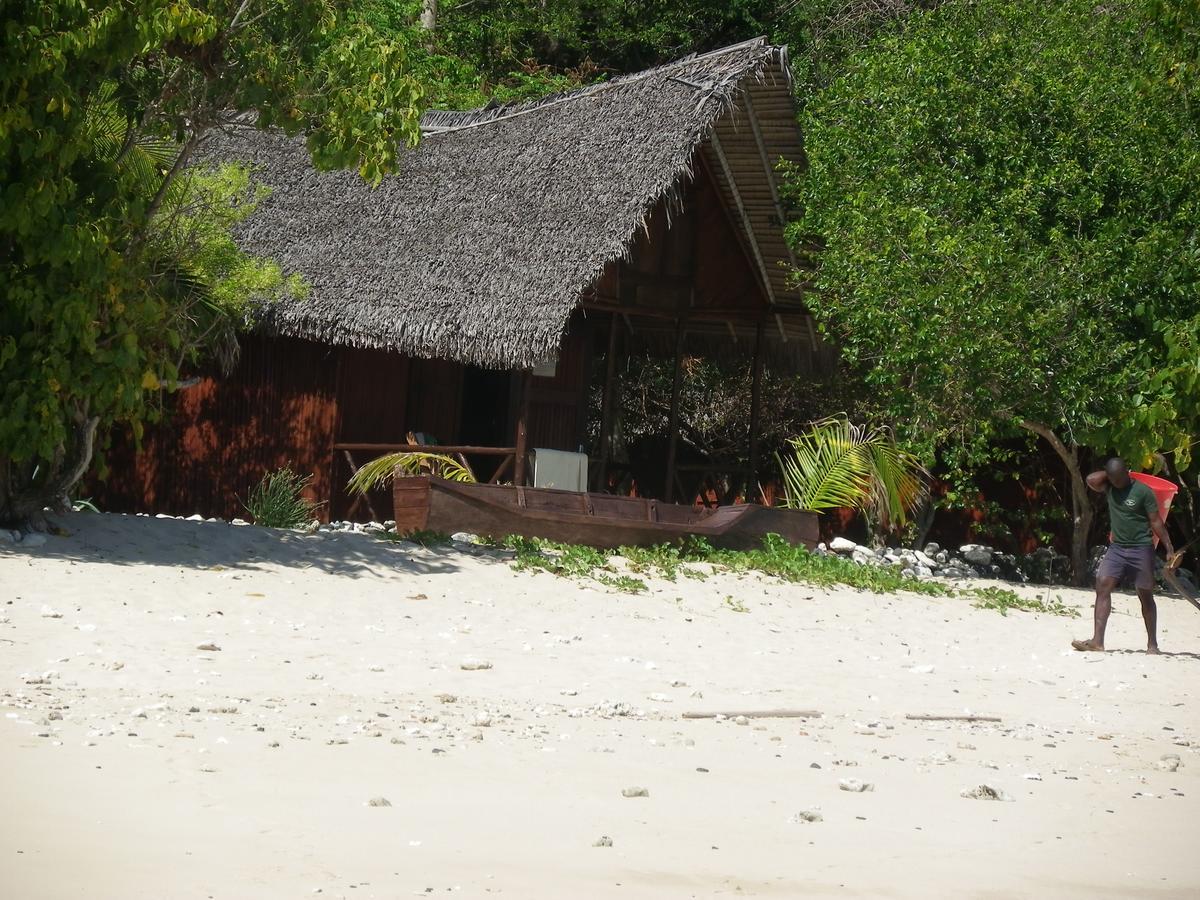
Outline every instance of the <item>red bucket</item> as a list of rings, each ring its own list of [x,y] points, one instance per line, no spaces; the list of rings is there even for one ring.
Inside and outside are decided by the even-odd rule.
[[[1178,486],[1172,482],[1151,475],[1140,473],[1130,473],[1132,479],[1139,481],[1150,487],[1158,502],[1161,520],[1165,523],[1172,501],[1178,490]],[[1154,536],[1153,540],[1156,547],[1159,543],[1158,538]]]

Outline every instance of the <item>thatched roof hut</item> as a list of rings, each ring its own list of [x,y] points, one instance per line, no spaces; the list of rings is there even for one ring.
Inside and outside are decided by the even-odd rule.
[[[779,196],[775,170],[780,159],[801,163],[802,147],[790,90],[786,50],[759,39],[535,102],[464,112],[428,112],[423,119],[423,140],[401,157],[400,172],[372,188],[353,173],[315,171],[302,141],[245,127],[212,138],[202,153],[209,158],[245,159],[273,191],[238,234],[246,248],[278,260],[285,271],[300,273],[312,287],[307,298],[274,306],[267,324],[281,335],[345,346],[389,350],[413,357],[440,358],[496,369],[530,368],[556,358],[567,321],[616,261],[626,257],[655,209],[671,210],[699,165],[707,168],[758,278],[773,336],[816,351],[817,340],[789,265],[798,262],[782,238],[787,213]],[[713,328],[722,335],[753,327],[728,316]]]

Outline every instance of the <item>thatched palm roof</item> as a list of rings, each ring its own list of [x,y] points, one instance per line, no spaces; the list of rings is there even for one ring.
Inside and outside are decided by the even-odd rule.
[[[287,272],[299,272],[312,287],[307,298],[275,305],[268,324],[282,334],[353,346],[390,349],[412,356],[446,358],[493,368],[526,368],[554,359],[569,315],[609,261],[624,255],[652,208],[690,177],[698,148],[710,145],[718,122],[734,127],[767,158],[762,129],[738,126],[750,90],[780,120],[765,123],[766,137],[794,159],[801,153],[788,81],[786,50],[759,39],[532,103],[466,112],[430,112],[424,118],[422,143],[402,155],[399,172],[372,189],[353,172],[317,172],[300,140],[247,128],[212,137],[203,156],[250,161],[272,192],[237,235],[246,249],[275,258]],[[772,300],[782,308],[799,301],[780,264],[786,254],[780,221],[743,209],[747,232],[773,230],[753,241],[763,279],[773,284]],[[714,163],[722,191],[745,207],[747,200],[724,182],[737,180],[727,159]],[[760,203],[772,202],[764,188],[745,194]]]

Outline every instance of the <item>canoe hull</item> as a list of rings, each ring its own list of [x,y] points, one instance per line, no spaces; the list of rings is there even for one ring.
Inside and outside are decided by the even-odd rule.
[[[499,537],[519,535],[607,549],[622,546],[648,546],[671,542],[693,535],[706,538],[713,546],[729,549],[756,549],[768,533],[778,534],[790,543],[813,548],[819,538],[817,515],[804,511],[779,509],[750,504],[708,510],[645,499],[513,486],[459,483],[423,476],[394,478],[393,491],[396,526],[398,533],[426,530],[448,533],[463,532]]]

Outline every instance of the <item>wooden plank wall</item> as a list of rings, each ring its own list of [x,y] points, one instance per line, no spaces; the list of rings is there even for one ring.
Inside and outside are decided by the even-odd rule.
[[[463,366],[443,360],[414,360],[384,351],[332,347],[304,340],[244,336],[239,364],[228,377],[209,377],[169,399],[170,407],[164,421],[147,427],[140,453],[127,429],[114,434],[107,458],[110,471],[106,479],[91,478],[81,495],[91,497],[101,510],[246,518],[243,502],[263,475],[285,465],[313,477],[306,494],[321,504],[318,518],[341,517],[349,506],[344,488],[351,472],[348,462],[331,448],[336,443],[403,443],[409,430],[434,434],[441,443],[456,443],[460,426]]]
[[[329,496],[330,451],[337,419],[337,351],[305,340],[244,338],[242,356],[233,373],[224,379],[204,378],[200,384],[177,393],[164,421],[147,427],[141,452],[135,452],[132,436],[126,431],[115,433],[108,457],[110,473],[105,482],[92,477],[85,490],[102,510],[233,517],[246,515],[241,504],[264,473],[285,465],[314,477],[309,490],[312,500]]]
[[[582,317],[574,317],[568,334],[564,339],[554,376],[550,378],[534,377],[531,382],[529,447],[576,451],[584,439],[586,390],[590,367],[588,363],[589,343],[585,338],[587,327]]]

